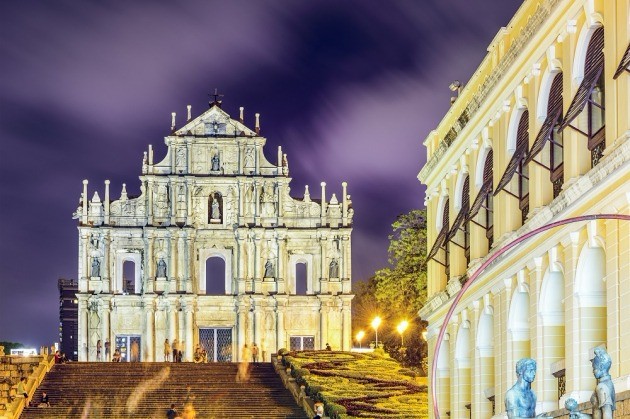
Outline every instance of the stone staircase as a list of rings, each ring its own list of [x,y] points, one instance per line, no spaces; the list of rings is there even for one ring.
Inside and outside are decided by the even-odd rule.
[[[290,392],[286,390],[270,363],[250,364],[250,381],[242,383],[236,383],[237,363],[214,363],[204,364],[182,363],[70,363],[61,365],[55,365],[38,388],[32,400],[39,402],[43,390],[47,392],[51,405],[47,408],[29,407],[24,410],[20,418],[165,418],[167,410],[173,402],[181,416],[187,406],[195,411],[197,419],[228,418],[306,418],[305,413],[299,408]]]

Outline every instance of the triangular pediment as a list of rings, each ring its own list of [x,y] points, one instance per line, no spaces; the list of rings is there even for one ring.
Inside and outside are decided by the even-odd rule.
[[[257,136],[256,132],[250,129],[238,120],[232,119],[229,114],[219,107],[215,103],[212,107],[197,117],[189,121],[182,127],[175,131],[175,135],[183,136],[187,135],[219,137],[226,136],[230,137],[239,136]]]

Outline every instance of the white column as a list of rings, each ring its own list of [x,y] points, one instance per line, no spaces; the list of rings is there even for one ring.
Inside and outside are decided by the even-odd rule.
[[[247,307],[239,307],[238,310],[237,338],[236,353],[234,359],[241,361],[240,356],[241,358],[241,350],[246,342],[246,335]]]
[[[326,223],[325,221],[326,217],[326,185],[325,181],[320,183],[321,187],[321,212],[322,225],[323,227]]]
[[[186,322],[185,345],[185,361],[192,361],[193,345],[193,308],[191,303],[189,302],[185,308]]]
[[[352,339],[351,332],[352,334],[351,315],[351,302],[352,301],[348,300],[343,301],[342,312],[343,325],[342,326],[342,350],[347,351],[351,350],[352,344]]]
[[[83,180],[83,190],[82,205],[83,209],[82,214],[82,223],[83,225],[87,225],[88,221],[88,199],[87,190],[88,180]]]
[[[105,353],[105,343],[109,338],[110,321],[110,317],[109,300],[104,300],[104,304],[101,312],[101,322],[102,326],[101,337],[101,361],[108,361],[108,359],[105,359],[106,354]]]
[[[284,320],[286,305],[284,301],[282,302],[278,301],[276,312],[277,320],[277,340],[276,338],[278,348],[276,349],[286,348],[286,334]]]
[[[104,224],[107,225],[109,224],[110,206],[110,199],[109,188],[110,182],[109,180],[105,180],[105,188],[104,203],[103,201],[104,207]]]
[[[87,300],[85,295],[78,295],[78,340],[78,360],[83,362],[87,361],[87,354],[85,348],[87,348],[88,338],[88,320],[89,314],[87,308]]]
[[[153,335],[154,323],[154,311],[152,305],[152,301],[145,301],[145,315],[146,319],[145,330],[144,355],[141,360],[148,362],[151,362],[155,361],[154,354],[155,350],[154,333]]]

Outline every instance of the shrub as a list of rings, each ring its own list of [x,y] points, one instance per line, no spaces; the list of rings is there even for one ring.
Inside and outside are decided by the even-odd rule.
[[[305,378],[307,376],[310,374],[310,371],[306,369],[300,368],[297,368],[293,369],[292,374],[294,377],[298,385],[305,385],[307,384]]]
[[[385,357],[385,352],[383,348],[380,347],[375,349],[374,350],[373,354],[378,356],[381,357]]]
[[[340,419],[342,414],[343,415],[347,413],[346,408],[341,405],[334,403],[329,403],[325,405],[325,410],[328,416],[332,419]]]
[[[289,353],[289,351],[285,348],[280,348],[277,352],[278,355],[283,356]]]

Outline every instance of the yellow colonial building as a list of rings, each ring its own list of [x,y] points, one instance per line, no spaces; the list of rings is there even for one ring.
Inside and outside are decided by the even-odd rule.
[[[418,314],[429,323],[430,364],[437,358],[437,394],[441,417],[459,418],[505,417],[504,396],[515,381],[515,361],[526,356],[537,360],[538,368],[533,387],[538,399],[537,413],[555,411],[571,396],[581,403],[589,400],[595,386],[589,356],[595,346],[605,345],[613,360],[611,372],[618,394],[630,389],[630,221],[600,220],[569,224],[543,232],[497,258],[465,293],[448,325],[443,343],[436,349],[437,335],[453,300],[464,283],[482,263],[514,239],[554,221],[587,214],[630,214],[630,0],[526,0],[506,28],[501,28],[488,48],[488,53],[437,128],[426,137],[427,163],[417,176],[427,187],[429,262],[428,303]]]

